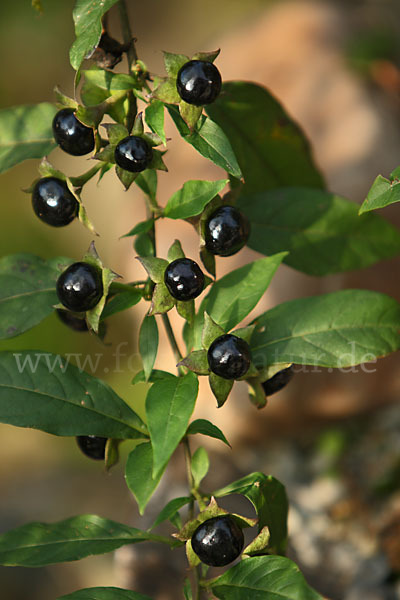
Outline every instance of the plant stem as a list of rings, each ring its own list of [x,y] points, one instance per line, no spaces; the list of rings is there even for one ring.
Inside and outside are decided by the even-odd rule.
[[[175,336],[168,316],[165,312],[161,315],[164,324],[168,339],[176,361],[178,364],[182,359],[182,355],[177,344]]]
[[[133,37],[129,21],[128,13],[126,4],[126,0],[119,0],[118,4],[121,28],[124,41],[125,44],[129,45],[129,48],[127,52],[128,68],[130,75],[132,72],[132,65],[135,64],[138,58],[135,46],[135,41]],[[132,91],[129,91],[127,95],[129,106],[126,117],[126,126],[129,132],[131,131],[137,111],[137,101],[135,96]]]

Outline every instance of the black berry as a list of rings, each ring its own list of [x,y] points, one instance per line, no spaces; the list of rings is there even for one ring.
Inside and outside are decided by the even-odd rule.
[[[225,566],[237,558],[240,554],[243,548],[244,542],[244,538],[242,530],[233,518],[228,515],[224,515],[209,519],[198,526],[191,539],[191,543],[193,550],[203,563],[212,566]]]
[[[56,289],[59,300],[68,309],[75,312],[84,312],[93,308],[99,301],[103,293],[102,275],[101,270],[90,264],[83,262],[76,262],[69,266],[59,277],[56,284]]]
[[[180,301],[187,301],[196,298],[203,291],[204,285],[204,275],[197,263],[190,259],[184,258],[180,258],[171,262],[167,267],[165,271],[164,278],[165,283],[171,295],[176,299]]]
[[[78,156],[87,154],[93,150],[95,145],[93,129],[83,124],[75,117],[74,110],[70,108],[65,108],[56,113],[52,124],[54,137],[56,142],[60,147],[64,151],[71,155]]]
[[[251,360],[251,354],[249,346],[246,341],[231,334],[225,334],[215,339],[209,347],[207,356],[210,369],[217,375],[225,379],[237,379],[245,375],[249,368]]]
[[[176,85],[179,96],[186,102],[196,106],[200,106],[212,103],[218,96],[221,90],[222,81],[220,73],[213,63],[199,60],[191,60],[183,65],[179,71],[177,77]]]
[[[232,206],[222,206],[212,213],[207,222],[205,228],[205,237],[206,247],[212,254],[222,256],[230,256],[236,253],[246,244],[249,234],[250,229],[248,220],[239,210]]]
[[[84,454],[90,458],[97,460],[104,460],[105,456],[105,447],[107,442],[107,438],[91,435],[87,436],[77,436],[76,440],[79,447]]]
[[[85,319],[67,310],[57,309],[56,312],[57,315],[62,322],[73,330],[79,332],[88,332],[88,327]]]
[[[279,391],[287,385],[290,381],[294,374],[293,367],[292,365],[278,372],[273,376],[269,379],[263,382],[262,385],[266,396],[269,396]]]
[[[67,185],[63,180],[53,177],[46,177],[41,179],[35,184],[32,195],[32,204],[34,212],[41,220],[50,225],[55,227],[59,227],[67,225],[77,216],[79,205],[76,199],[70,191]]]
[[[117,144],[114,155],[117,165],[123,169],[132,172],[140,172],[148,168],[152,161],[153,155],[152,149],[148,143],[143,138],[136,136],[127,136]]]

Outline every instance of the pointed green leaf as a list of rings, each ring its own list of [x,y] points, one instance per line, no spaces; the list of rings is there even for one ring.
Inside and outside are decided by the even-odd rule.
[[[193,324],[195,313],[195,304],[193,299],[188,301],[176,301],[176,308],[179,315],[186,320],[189,324]]]
[[[65,436],[90,435],[118,438],[147,438],[147,431],[139,416],[104,382],[92,376],[69,362],[76,354],[63,356],[31,350],[33,351],[0,352],[0,422],[7,423],[17,426],[35,428],[52,434]]]
[[[216,426],[209,421],[204,419],[197,419],[190,424],[187,430],[186,434],[189,435],[200,434],[208,436],[220,440],[227,445],[231,447],[228,441],[222,431]]]
[[[153,315],[156,314],[162,314],[167,312],[173,308],[174,304],[174,300],[170,294],[165,284],[166,283],[157,283],[154,288],[152,299],[151,308],[149,314]]]
[[[72,261],[67,258],[59,257],[46,261],[32,254],[22,253],[4,257],[0,259],[0,339],[4,339],[17,336],[35,326],[54,311],[54,306],[58,301],[56,290],[56,282],[61,273]]]
[[[205,52],[199,52],[194,55],[193,55],[191,60],[199,60],[213,63],[219,55],[220,53],[220,49],[215,50],[217,51]]]
[[[318,296],[298,299],[281,304],[265,313],[255,320],[257,326],[252,338],[251,345],[252,357],[256,366],[262,369],[270,364],[281,363],[309,364],[327,367],[346,367],[373,361],[380,357],[400,349],[400,304],[391,297],[376,292],[364,290],[344,290]]]
[[[23,105],[0,110],[0,174],[27,159],[40,158],[48,154],[56,145],[53,138],[52,127],[52,121],[57,109],[52,103],[41,103],[36,105]]]
[[[208,472],[210,464],[209,457],[207,452],[204,447],[199,447],[194,453],[191,460],[191,470],[193,478],[194,485],[197,490],[201,482]]]
[[[179,111],[182,118],[185,122],[191,132],[193,132],[198,121],[203,111],[203,106],[197,106],[190,104],[186,103],[185,101],[181,100],[179,104]]]
[[[116,91],[131,90],[137,86],[137,80],[132,75],[121,73],[114,73],[113,71],[102,69],[96,66],[94,66],[87,70],[83,70],[82,73],[87,81],[91,83],[92,85],[108,92]]]
[[[210,387],[217,401],[218,408],[222,407],[226,401],[232,389],[234,381],[225,379],[220,377],[214,373],[212,371],[209,376],[209,381]]]
[[[36,567],[63,562],[78,560],[85,557],[110,552],[124,545],[147,541],[161,541],[160,537],[120,523],[94,515],[82,515],[54,523],[47,523],[33,522],[0,535],[0,564],[7,566],[15,566]]]
[[[204,323],[202,333],[202,344],[203,348],[207,350],[215,339],[222,335],[226,333],[224,329],[220,326],[211,318],[207,312],[204,312]]]
[[[113,315],[126,310],[137,304],[141,300],[143,296],[142,291],[132,288],[131,290],[127,290],[123,292],[117,294],[107,301],[101,314],[101,320],[108,318]]]
[[[180,134],[186,142],[193,146],[201,155],[210,160],[236,178],[241,178],[242,174],[236,158],[229,141],[222,129],[217,124],[207,117],[202,115],[197,124],[194,132],[192,133],[180,115],[177,107],[170,105],[167,108]]]
[[[378,175],[369,191],[367,196],[359,210],[359,215],[369,211],[379,209],[400,201],[400,179],[389,180],[380,175]]]
[[[156,201],[157,185],[157,172],[152,169],[147,169],[137,175],[139,176],[135,180],[135,184],[139,186],[142,191],[151,198],[154,202]]]
[[[165,104],[172,104],[179,103],[181,99],[177,91],[176,86],[176,82],[174,79],[166,78],[165,80],[161,81],[157,87],[153,90],[152,97],[160,101]]]
[[[176,54],[164,51],[163,51],[165,67],[169,77],[176,79],[177,74],[180,69],[185,63],[189,61],[189,57],[185,55],[181,54]]]
[[[200,214],[208,203],[217,195],[221,192],[228,182],[225,178],[224,180],[213,181],[191,180],[184,183],[183,187],[171,196],[164,210],[164,215],[169,218],[176,219],[183,219]]]
[[[114,146],[120,142],[123,139],[129,135],[128,129],[123,125],[119,123],[106,123],[101,126],[106,130],[108,139],[110,144]]]
[[[134,248],[136,252],[139,256],[148,258],[149,257],[153,257],[155,249],[154,248],[154,242],[152,238],[149,233],[142,233],[137,236],[134,242]]]
[[[363,268],[396,255],[400,252],[400,233],[378,214],[370,213],[358,216],[359,205],[325,191],[308,188],[284,188],[262,193],[239,196],[238,207],[248,216],[251,226],[250,236],[247,243],[249,247],[266,255],[286,250],[290,252],[283,262],[294,268],[311,275],[321,276],[344,271]]]
[[[145,120],[147,124],[155,134],[157,134],[166,146],[166,138],[164,126],[164,104],[160,100],[154,99],[147,107],[145,111]]]
[[[153,453],[151,443],[145,443],[137,446],[130,452],[126,463],[125,476],[126,482],[128,487],[135,497],[137,501],[139,509],[141,515],[143,515],[146,506],[158,485],[163,473],[162,469],[154,479],[152,474],[153,468]]]
[[[209,369],[206,350],[199,350],[192,352],[187,356],[179,362],[177,366],[183,366],[187,368],[195,373],[199,375],[209,375]]]
[[[270,535],[268,527],[264,527],[258,535],[249,545],[244,548],[243,553],[250,556],[263,554],[264,553],[269,554],[268,550]]]
[[[323,600],[322,596],[309,587],[296,564],[287,558],[276,556],[263,556],[245,559],[227,570],[224,574],[212,581],[209,585],[214,595],[220,600],[264,600],[268,599],[275,600]]]
[[[193,373],[189,373],[183,377],[176,378],[154,383],[147,394],[146,403],[146,410],[147,420],[153,451],[153,476],[157,476],[164,468],[186,431],[190,417],[194,409],[198,391],[198,379]]]
[[[179,240],[175,240],[168,250],[167,258],[169,262],[171,262],[177,259],[181,258],[185,258],[185,254],[184,253],[181,244]]]
[[[167,260],[155,257],[138,257],[139,261],[147,272],[150,278],[156,283],[164,283],[164,274],[165,270],[168,265],[168,261]]]
[[[175,375],[165,371],[153,369],[150,376],[146,382],[144,371],[143,370],[136,374],[132,380],[131,383],[134,385],[138,383],[154,383],[157,381],[161,381],[165,379],[174,379]]]
[[[242,171],[248,192],[263,191],[269,189],[290,186],[305,186],[323,188],[324,184],[322,177],[313,161],[308,140],[297,124],[290,118],[279,103],[265,87],[249,82],[231,81],[223,83],[222,92],[215,102],[205,107],[211,119],[220,126],[229,139]]]
[[[158,526],[158,525],[174,516],[178,510],[190,502],[192,498],[190,497],[182,497],[176,498],[170,501],[162,510],[157,517],[150,529],[151,530]]]
[[[151,598],[133,591],[114,587],[94,587],[90,588],[86,588],[58,598],[58,600],[151,600]]]
[[[130,172],[116,165],[115,170],[116,173],[118,178],[121,182],[123,185],[125,189],[125,191],[128,191],[133,182],[135,181],[139,174],[139,173]],[[110,160],[109,157],[105,157],[105,160],[108,161]]]
[[[159,337],[157,323],[154,316],[145,316],[142,323],[139,334],[139,350],[142,360],[146,381],[147,381],[152,371],[157,354]]]
[[[122,237],[122,238],[134,236],[142,233],[146,233],[152,229],[153,223],[153,219],[147,219],[149,220],[139,222],[126,234],[120,237]]]

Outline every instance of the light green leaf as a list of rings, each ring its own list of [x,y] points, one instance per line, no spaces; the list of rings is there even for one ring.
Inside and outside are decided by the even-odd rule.
[[[110,93],[114,91],[121,91],[125,90],[127,91],[132,89],[138,84],[135,78],[128,74],[120,73],[115,73],[109,70],[105,70],[95,66],[90,69],[81,71],[87,81],[94,86]]]
[[[261,556],[243,560],[228,570],[210,583],[213,594],[220,600],[269,600],[323,600],[322,596],[309,587],[298,567],[289,559],[278,556]]]
[[[251,226],[250,236],[247,243],[249,247],[266,255],[286,250],[290,253],[283,261],[290,266],[311,275],[320,276],[350,270],[364,268],[381,260],[396,256],[400,251],[400,233],[379,215],[372,213],[358,216],[359,205],[325,191],[308,188],[284,188],[262,193],[239,196],[238,207],[248,216]]]
[[[167,312],[173,308],[174,304],[174,300],[170,294],[164,282],[162,282],[155,285],[152,297],[151,308],[149,314],[153,315],[156,314],[162,314]]]
[[[157,185],[157,174],[156,170],[152,169],[147,169],[137,175],[139,176],[135,180],[136,185],[138,185],[143,192],[151,198],[154,202],[156,201]]]
[[[212,181],[192,180],[185,182],[183,187],[171,196],[164,210],[164,216],[174,219],[185,219],[200,214],[208,203],[223,190],[229,180]]]
[[[0,565],[13,566],[36,567],[63,562],[78,560],[91,555],[96,555],[110,552],[124,545],[147,541],[167,541],[165,539],[111,520],[94,515],[82,515],[51,524],[38,522],[31,523],[7,532],[0,536]]]
[[[155,99],[149,104],[145,110],[145,120],[147,124],[155,134],[157,134],[166,146],[166,136],[164,126],[164,104],[159,100]]]
[[[207,312],[204,312],[204,323],[202,333],[202,337],[201,341],[203,348],[207,350],[215,339],[222,335],[226,333],[224,329],[219,325],[217,325]]]
[[[264,368],[269,364],[280,363],[310,364],[328,367],[347,367],[375,360],[400,348],[400,305],[396,300],[383,294],[365,290],[345,290],[318,296],[298,299],[281,304],[263,314],[255,320],[256,328],[251,341],[252,358],[257,367]]]
[[[148,437],[146,428],[139,416],[104,382],[92,376],[69,362],[76,354],[63,356],[31,350],[18,352],[0,352],[0,422],[11,424],[16,426],[34,428],[60,436],[93,435],[123,439],[127,438],[138,439]]]
[[[95,587],[91,588],[86,588],[58,598],[58,600],[152,600],[148,596],[129,590],[113,587]]]
[[[102,30],[101,17],[119,0],[76,0],[73,16],[76,38],[70,50],[70,63],[75,70],[78,70],[85,58],[89,58],[93,53],[97,46],[100,40]]]
[[[204,447],[199,447],[194,453],[191,460],[191,470],[193,478],[193,482],[196,489],[198,488],[202,480],[207,474],[210,464],[209,457],[207,452]]]
[[[189,59],[186,55],[180,54],[176,54],[164,51],[163,51],[165,67],[168,74],[170,78],[176,79],[179,70],[185,63],[189,61]]]
[[[220,440],[227,445],[231,447],[228,441],[222,431],[216,426],[209,421],[204,419],[197,419],[190,424],[188,428],[186,433],[187,435],[202,434]]]
[[[168,462],[172,454],[185,434],[190,417],[194,409],[198,391],[198,379],[193,373],[189,373],[183,377],[156,382],[151,386],[146,399],[146,410],[147,420],[153,451],[153,477],[157,477]]]
[[[53,104],[47,103],[42,103],[35,105],[24,105],[0,110],[0,174],[26,159],[41,158],[51,152],[56,146],[53,138],[52,127],[52,120],[58,109]]]
[[[287,186],[305,186],[323,188],[324,184],[322,177],[313,161],[308,141],[299,127],[287,114],[279,103],[266,88],[250,82],[231,81],[223,83],[222,92],[215,102],[205,107],[207,113],[223,130],[229,139],[243,173],[248,193]]]
[[[165,270],[168,265],[168,261],[157,257],[139,257],[138,259],[139,261],[147,272],[150,278],[156,283],[164,283],[164,274]]]
[[[146,381],[147,381],[152,371],[157,354],[159,337],[157,323],[154,316],[145,316],[142,323],[139,334],[139,350],[142,360]]]
[[[400,178],[391,179],[387,179],[380,175],[378,175],[369,191],[367,196],[359,210],[359,215],[369,211],[379,209],[400,201]]]
[[[170,519],[172,517],[176,514],[178,510],[190,502],[192,498],[190,497],[182,497],[176,498],[167,503],[167,504],[162,510],[157,517],[155,521],[149,530],[153,529],[166,520]]]
[[[135,497],[139,507],[140,514],[143,515],[146,506],[158,485],[164,470],[159,472],[156,478],[152,477],[153,463],[153,451],[150,443],[145,443],[137,446],[131,451],[128,457],[126,465],[125,476],[126,482],[128,487]]]

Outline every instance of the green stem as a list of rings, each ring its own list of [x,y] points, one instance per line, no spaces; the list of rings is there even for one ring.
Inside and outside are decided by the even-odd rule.
[[[178,364],[182,359],[183,357],[179,349],[168,315],[166,313],[162,313],[162,318],[168,339],[176,361]]]
[[[129,45],[129,48],[127,52],[127,58],[128,62],[129,74],[132,74],[132,66],[137,62],[138,58],[135,46],[135,41],[133,37],[129,21],[128,13],[126,4],[126,0],[119,0],[118,4],[121,28],[122,33],[125,44]],[[127,97],[129,104],[125,124],[129,132],[132,129],[137,111],[137,101],[135,96],[132,91],[127,92]]]
[[[103,164],[103,163],[99,162],[94,166],[90,169],[81,175],[76,177],[70,177],[70,180],[73,185],[80,188],[84,185],[102,168]]]
[[[122,283],[118,282],[115,281],[111,283],[109,291],[110,294],[115,294],[121,292],[131,291],[132,289],[133,288],[144,285],[148,282],[145,280],[137,280],[139,281],[134,281],[127,284]]]

